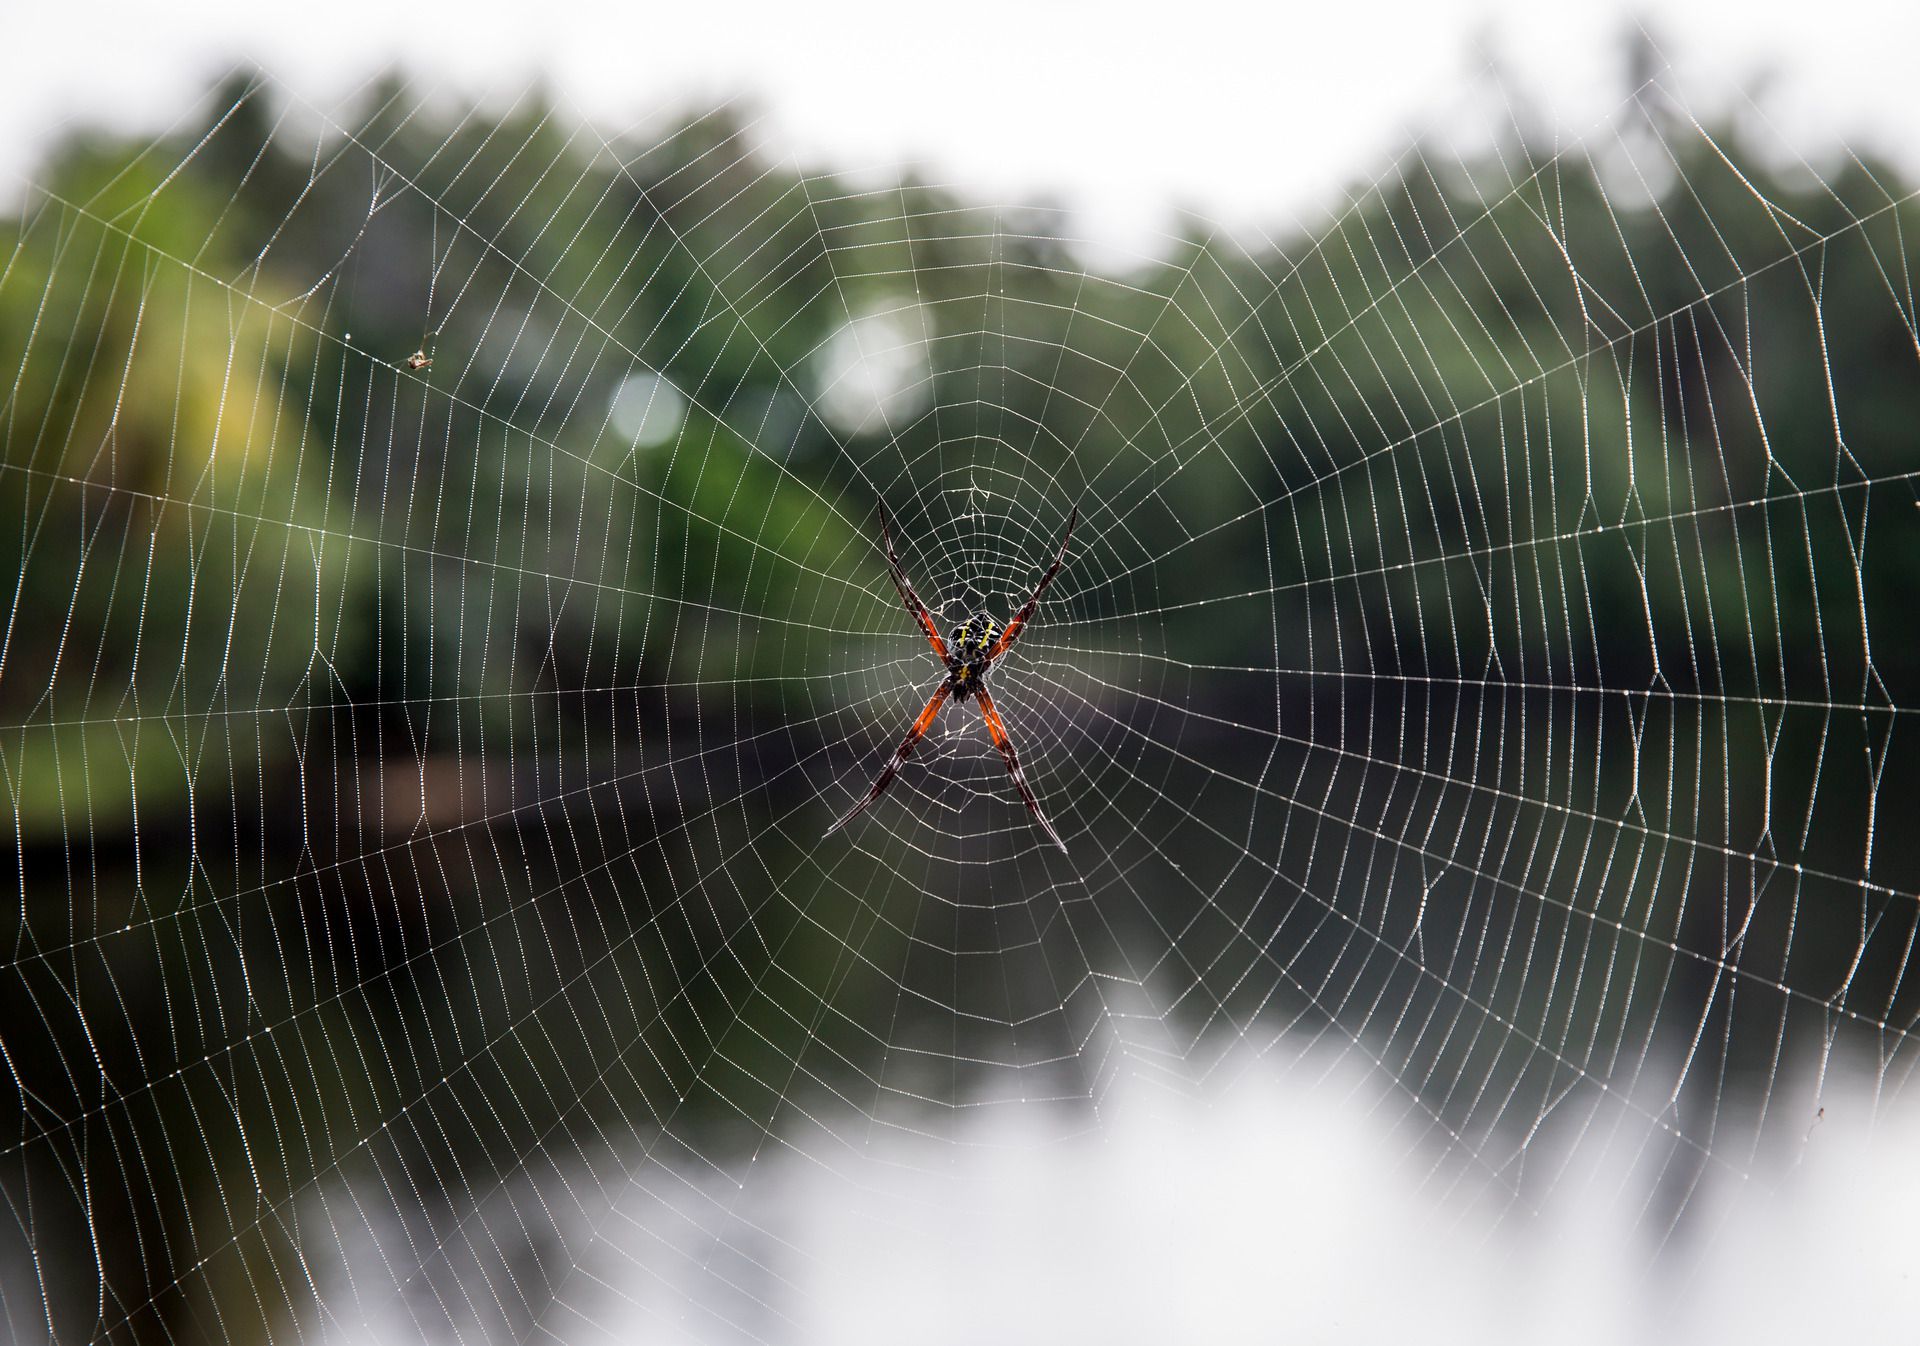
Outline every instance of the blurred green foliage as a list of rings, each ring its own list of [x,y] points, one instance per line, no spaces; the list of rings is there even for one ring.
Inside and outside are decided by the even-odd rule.
[[[532,691],[730,680],[745,714],[787,714],[795,677],[887,633],[888,596],[874,583],[869,495],[915,496],[911,523],[938,524],[955,456],[1034,540],[1089,493],[1108,581],[1082,596],[1079,617],[1154,628],[1131,637],[1213,664],[1259,663],[1274,621],[1343,645],[1345,666],[1437,676],[1565,677],[1759,697],[1811,677],[1839,698],[1876,679],[1896,704],[1911,701],[1917,662],[1903,642],[1882,642],[1870,673],[1860,616],[1895,598],[1916,558],[1903,520],[1866,550],[1863,481],[1912,471],[1913,339],[1898,279],[1912,263],[1914,207],[1893,169],[1852,159],[1823,181],[1744,161],[1728,136],[1643,146],[1675,183],[1651,203],[1622,209],[1591,159],[1512,146],[1498,161],[1456,167],[1427,146],[1320,233],[1248,250],[1194,233],[1126,278],[1088,278],[1045,212],[986,211],[913,181],[879,192],[768,160],[730,114],[699,116],[647,146],[608,143],[534,102],[498,118],[415,106],[384,85],[352,126],[311,129],[244,80],[216,92],[207,124],[151,144],[80,136],[53,154],[9,236],[0,294],[0,367],[9,371],[3,549],[18,573],[2,677],[13,796],[31,837],[130,826],[134,793],[175,814],[241,760],[272,774],[301,744],[260,721],[316,700],[386,708],[372,732],[426,738],[440,714],[505,747],[535,731],[516,699]],[[930,414],[834,428],[816,410],[820,353],[850,318],[909,304],[926,314]],[[625,441],[611,411],[626,380],[656,373],[684,399],[684,418],[662,446]],[[398,366],[432,331],[437,360],[417,377]],[[205,747],[210,718],[257,746]],[[24,784],[70,781],[62,798]]]

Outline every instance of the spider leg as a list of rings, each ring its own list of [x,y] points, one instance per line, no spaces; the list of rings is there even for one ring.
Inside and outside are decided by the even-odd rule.
[[[1025,624],[1035,612],[1041,596],[1063,567],[1068,547],[1077,519],[1077,504],[1072,511],[1056,558],[1042,577],[1032,595],[1005,627],[988,651],[987,658],[989,663],[997,659],[1014,643]]]
[[[944,680],[912,725],[904,739],[874,782],[865,798],[824,833],[823,837],[832,835],[867,809],[888,787],[916,745],[934,722],[951,692],[950,688]]]
[[[934,619],[913,588],[896,553],[891,535],[889,521],[884,502],[879,502],[879,515],[891,578],[906,608],[919,624],[929,640],[937,657],[946,665],[949,659],[947,646]]]
[[[1063,841],[1042,812],[1032,791],[1027,783],[1009,734],[990,696],[983,687],[974,692],[990,734],[1023,800],[1033,816],[1056,846],[1064,852],[1067,850]]]

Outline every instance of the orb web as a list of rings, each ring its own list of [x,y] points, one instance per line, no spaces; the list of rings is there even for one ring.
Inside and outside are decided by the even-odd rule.
[[[135,148],[78,140],[50,157],[7,225],[0,288],[9,608],[0,647],[0,756],[18,873],[5,968],[7,1321],[20,1340],[673,1336],[781,1340],[807,1319],[813,1249],[768,1189],[778,1164],[890,1219],[875,1172],[934,1177],[980,1147],[1100,1132],[1141,1088],[1207,1097],[1248,1072],[1364,1079],[1388,1164],[1447,1208],[1504,1226],[1595,1180],[1652,1248],[1725,1207],[1702,1193],[1767,1188],[1808,1144],[1836,1060],[1882,1105],[1906,1088],[1912,1057],[1914,659],[1901,620],[1920,533],[1913,434],[1915,198],[1892,170],[1846,154],[1817,167],[1704,122],[1655,78],[1587,134],[1550,146],[1505,127],[1481,153],[1413,143],[1323,220],[1280,237],[1184,217],[1150,257],[1096,270],[1064,211],[981,200],[908,167],[844,174],[803,166],[737,107],[608,133],[531,94],[494,111],[449,108],[401,80],[334,108],[252,78]],[[1033,825],[971,705],[945,712],[880,803],[830,839],[940,677],[887,579],[876,516],[885,502],[909,576],[943,625],[1019,607],[1079,509],[1069,562],[992,685],[1064,854]]]

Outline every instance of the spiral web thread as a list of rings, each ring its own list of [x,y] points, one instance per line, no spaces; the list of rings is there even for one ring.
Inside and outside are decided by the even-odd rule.
[[[1912,192],[1864,161],[1754,163],[1654,79],[1590,133],[1546,153],[1514,136],[1463,168],[1438,144],[1411,145],[1322,224],[1281,241],[1195,222],[1124,275],[1087,270],[1059,211],[979,205],[908,172],[806,171],[737,108],[606,135],[529,95],[486,121],[398,81],[331,111],[251,80],[123,163],[50,169],[28,188],[0,270],[11,599],[0,647],[1,755],[20,871],[1,1034],[19,1126],[5,1150],[8,1327],[22,1340],[362,1340],[382,1321],[448,1340],[672,1334],[777,1341],[804,1315],[806,1250],[750,1202],[761,1156],[795,1157],[865,1199],[860,1159],[934,1169],[1010,1115],[1055,1137],[1098,1128],[1123,1082],[1204,1093],[1245,1070],[1328,1057],[1365,1070],[1410,1179],[1461,1209],[1523,1220],[1589,1172],[1629,1171],[1615,1194],[1659,1248],[1709,1185],[1762,1186],[1805,1142],[1836,1059],[1892,1098],[1912,1071],[1916,855],[1899,803],[1912,798],[1916,681],[1899,599],[1920,549],[1911,393],[1916,341]],[[879,804],[825,841],[930,693],[939,672],[885,579],[875,501],[889,505],[909,575],[944,622],[1019,605],[1079,506],[1070,562],[992,685],[1066,855],[1032,826],[971,706],[947,712]]]

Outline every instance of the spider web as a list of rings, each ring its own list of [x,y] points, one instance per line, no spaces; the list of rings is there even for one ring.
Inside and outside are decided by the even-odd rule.
[[[9,609],[0,643],[0,757],[18,875],[5,970],[5,1317],[18,1340],[789,1339],[817,1320],[823,1252],[805,1210],[836,1206],[910,1232],[915,1208],[977,1209],[975,1154],[1105,1136],[1145,1092],[1214,1100],[1250,1076],[1362,1099],[1386,1167],[1473,1229],[1523,1228],[1591,1184],[1650,1257],[1778,1186],[1807,1153],[1842,1076],[1869,1115],[1891,1108],[1912,1071],[1916,660],[1903,621],[1919,549],[1913,188],[1853,154],[1819,166],[1704,123],[1656,75],[1588,134],[1551,147],[1509,126],[1486,154],[1412,143],[1323,221],[1278,237],[1191,219],[1131,268],[1092,270],[1064,212],[979,202],[910,168],[807,170],[739,108],[604,133],[531,94],[484,114],[395,80],[332,109],[250,77],[132,152],[81,140],[48,162],[5,232],[0,294]],[[1070,561],[992,685],[1066,855],[1031,824],[971,706],[947,712],[878,805],[827,841],[939,677],[885,577],[875,502],[888,506],[910,577],[943,622],[1019,606],[1079,506]]]

